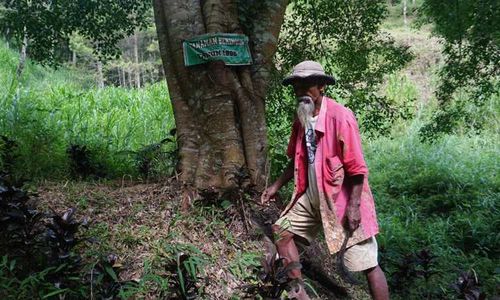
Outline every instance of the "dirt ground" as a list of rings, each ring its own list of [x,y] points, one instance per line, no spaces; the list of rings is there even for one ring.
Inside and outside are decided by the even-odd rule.
[[[61,212],[71,207],[77,208],[77,218],[81,220],[86,219],[89,225],[84,234],[88,241],[80,246],[85,261],[91,263],[103,255],[112,253],[117,255],[122,266],[119,279],[141,282],[141,279],[153,274],[160,276],[170,276],[163,265],[172,260],[173,253],[186,245],[196,250],[205,261],[197,287],[202,290],[200,299],[256,299],[255,295],[244,297],[242,286],[255,283],[256,277],[254,272],[264,254],[262,235],[249,221],[253,215],[271,219],[278,216],[279,211],[276,207],[264,208],[253,204],[248,196],[243,200],[237,202],[218,198],[195,202],[189,212],[180,212],[181,186],[173,179],[148,183],[124,180],[101,182],[43,182],[38,185],[39,207]],[[309,273],[316,278],[319,273],[323,274],[335,285],[346,290],[349,297],[341,297],[333,293],[323,284],[309,278],[306,280],[314,290],[310,290],[311,295],[318,294],[312,299],[369,299],[366,284],[354,287],[343,282],[335,270],[335,258],[326,254],[326,247],[320,242],[305,250],[302,256],[313,265]],[[170,298],[161,293],[157,283],[145,284],[136,297],[147,299],[161,299]]]

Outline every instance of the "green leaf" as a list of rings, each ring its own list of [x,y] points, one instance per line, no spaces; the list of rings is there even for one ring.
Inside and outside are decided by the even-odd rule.
[[[111,266],[105,266],[105,268],[106,272],[110,275],[115,282],[118,282],[118,278],[115,272]]]
[[[56,295],[61,294],[70,290],[67,288],[63,289],[56,290],[47,294],[42,297],[42,299],[46,299],[52,297]]]
[[[232,203],[230,201],[226,200],[225,200],[221,202],[221,207],[225,210],[231,206],[232,206]]]
[[[184,295],[186,294],[184,278],[183,273],[180,267],[179,268],[178,266],[177,271],[179,278],[179,283],[181,287],[182,294]]]
[[[9,268],[10,271],[12,272],[14,269],[16,264],[16,260],[12,260],[10,263]]]

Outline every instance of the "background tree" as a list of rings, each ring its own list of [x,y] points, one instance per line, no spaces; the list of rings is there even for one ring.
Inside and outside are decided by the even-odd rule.
[[[148,83],[153,83],[164,79],[162,62],[159,53],[159,49],[156,31],[151,9],[150,25],[146,28],[141,30],[139,29],[132,35],[121,40],[118,45],[121,52],[120,57],[107,62],[104,68],[106,77],[109,83],[114,85],[126,87],[138,87],[138,81],[141,87]]]
[[[94,74],[96,84],[99,88],[103,88],[105,84],[105,80],[103,72],[103,64],[98,54],[94,49],[92,45],[92,42],[77,32],[73,32],[69,39],[69,48],[71,52],[71,60],[70,64],[74,67],[76,67],[78,62],[80,62],[81,67],[90,69],[91,73]]]
[[[393,39],[380,31],[380,26],[387,13],[387,1],[352,1],[330,0],[312,1],[296,0],[291,3],[291,8],[284,24],[278,49],[278,61],[281,70],[285,73],[295,64],[305,59],[312,59],[320,61],[324,64],[328,72],[335,75],[337,82],[330,92],[355,112],[359,118],[360,126],[368,132],[375,133],[387,132],[391,124],[396,118],[409,116],[404,105],[394,103],[378,92],[384,76],[398,70],[412,58],[406,47],[396,45]],[[283,90],[278,93],[278,97],[287,92]]]
[[[498,1],[492,0],[470,0],[448,1],[425,0],[420,10],[420,23],[433,23],[434,34],[443,38],[444,42],[443,52],[445,61],[439,73],[440,81],[436,93],[440,108],[434,115],[430,123],[422,128],[421,132],[423,139],[429,139],[441,133],[451,133],[456,129],[458,124],[463,124],[477,130],[483,126],[482,121],[475,117],[476,110],[467,110],[466,106],[472,102],[474,107],[480,107],[484,105],[493,93],[499,93],[500,57],[500,5]],[[461,99],[453,100],[458,93],[465,93],[466,96]]]
[[[56,63],[61,61],[60,52],[60,46],[63,42],[67,43],[70,34],[76,31],[95,43],[94,46],[101,55],[109,57],[116,56],[119,52],[117,44],[121,39],[132,34],[136,28],[144,26],[147,20],[146,16],[151,5],[149,1],[144,1],[125,0],[121,1],[105,0],[72,1],[68,0],[56,1],[43,0],[39,1],[23,0],[1,0],[0,5],[3,9],[0,26],[4,30],[8,30],[10,38],[20,45],[25,33],[28,38],[28,54],[30,58],[43,63]]]
[[[162,59],[176,119],[179,146],[181,179],[188,187],[205,188],[212,187],[227,188],[236,186],[235,178],[247,173],[247,183],[263,186],[268,172],[265,115],[265,98],[272,79],[273,59],[286,6],[286,1],[164,1],[156,0],[154,4],[155,18]],[[398,68],[404,61],[404,56],[392,55],[401,53],[389,39],[378,36],[378,25],[384,16],[385,8],[381,0],[365,5],[363,1],[320,1],[313,6],[307,1],[295,1],[291,7],[292,15],[285,32],[288,43],[284,43],[277,62],[282,71],[288,71],[294,63],[306,58],[323,60],[329,70],[334,72],[339,79],[339,94],[350,101],[349,105],[356,111],[367,110],[361,122],[374,128],[386,117],[391,117],[399,112],[374,92],[384,73]],[[80,2],[64,1],[55,3],[48,1],[34,2],[24,0],[4,2],[8,9],[3,20],[3,28],[12,28],[12,36],[19,41],[25,31],[30,40],[29,57],[42,62],[57,61],[57,46],[68,38],[68,34],[77,31],[92,42],[92,48],[102,55],[109,56],[118,54],[117,42],[127,36],[133,36],[137,27],[145,24],[149,7],[147,1],[92,1]],[[250,67],[228,67],[221,63],[213,63],[186,68],[183,64],[182,41],[198,35],[215,32],[242,33],[249,36],[253,62]],[[141,78],[138,66],[138,56],[132,47],[132,58],[122,70],[120,83],[140,86]],[[339,11],[333,18],[327,11]]]

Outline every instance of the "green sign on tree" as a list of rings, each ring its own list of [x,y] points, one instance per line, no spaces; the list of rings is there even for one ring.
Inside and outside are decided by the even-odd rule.
[[[185,66],[191,66],[205,63],[211,61],[222,61],[227,65],[250,65],[252,61],[248,44],[248,37],[241,34],[219,33],[198,36],[183,42],[184,60]]]

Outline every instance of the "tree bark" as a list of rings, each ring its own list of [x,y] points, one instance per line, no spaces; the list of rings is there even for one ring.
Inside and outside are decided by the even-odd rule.
[[[104,79],[102,67],[102,62],[98,60],[96,63],[97,71],[97,83],[99,88],[104,88]]]
[[[126,75],[125,68],[123,67],[121,67],[122,79],[123,79],[122,83],[122,87],[127,87]]]
[[[154,0],[155,19],[163,65],[175,116],[178,138],[180,179],[189,187],[200,189],[223,189],[234,188],[243,182],[262,188],[266,178],[267,144],[264,103],[270,77],[270,71],[273,66],[272,59],[276,50],[278,34],[282,24],[287,0],[256,1],[254,16],[246,28],[253,28],[252,32],[245,32],[239,21],[238,0]],[[186,68],[183,62],[182,41],[206,33],[243,33],[249,36],[253,60],[253,65],[239,67],[225,66],[223,62],[215,62]],[[248,180],[242,180],[245,172],[249,175]]]
[[[18,65],[16,69],[16,77],[12,79],[12,82],[16,84],[16,97],[14,98],[19,98],[20,92],[21,92],[22,80],[21,80],[23,72],[25,68],[26,60],[27,56],[28,38],[26,32],[26,28],[25,26],[24,31],[23,39],[19,55],[19,60]]]
[[[133,36],[133,41],[134,61],[134,66],[135,80],[136,88],[140,88],[141,87],[140,72],[139,60],[138,47],[138,35],[137,31],[136,31]]]
[[[127,73],[128,77],[128,86],[129,88],[133,88],[134,87],[133,78],[132,79],[133,74],[133,70],[131,69],[127,69],[126,75]]]
[[[9,37],[10,33],[10,29],[11,28],[7,27],[5,33],[5,37],[6,47],[9,48],[10,48],[10,35]]]
[[[120,87],[122,87],[122,73],[120,67],[116,67],[118,78],[118,82]]]
[[[16,71],[17,80],[20,81],[23,71],[24,71],[27,54],[28,41],[26,33],[25,32],[23,39],[19,55],[19,60],[18,65]],[[26,29],[23,30],[26,32]]]
[[[403,0],[403,9],[404,23],[405,27],[407,24],[407,0]]]

